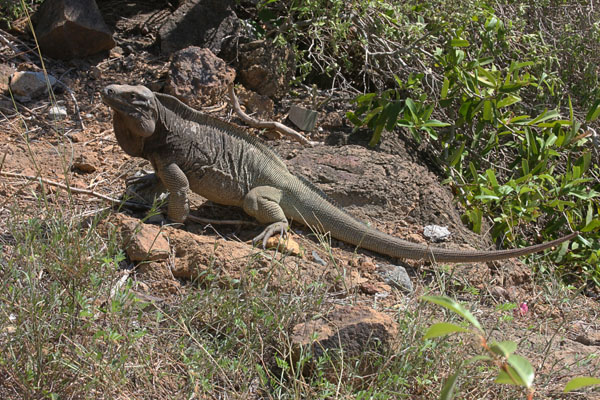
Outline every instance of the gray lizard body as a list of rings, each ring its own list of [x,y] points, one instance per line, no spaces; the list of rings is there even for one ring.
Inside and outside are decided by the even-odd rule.
[[[466,251],[430,247],[405,241],[370,228],[330,202],[322,192],[311,184],[291,173],[281,159],[270,149],[235,126],[192,109],[173,97],[153,92],[143,86],[111,85],[102,90],[103,101],[112,108],[115,134],[119,144],[128,155],[149,159],[159,178],[169,191],[168,217],[174,221],[183,223],[189,214],[188,191],[191,190],[216,203],[242,207],[246,212],[268,227],[254,240],[265,240],[276,233],[284,233],[288,226],[288,219],[298,221],[323,232],[330,232],[333,237],[362,248],[398,258],[419,259],[442,262],[480,262],[511,258],[543,250],[575,237],[576,232],[556,240],[524,248],[494,251]]]

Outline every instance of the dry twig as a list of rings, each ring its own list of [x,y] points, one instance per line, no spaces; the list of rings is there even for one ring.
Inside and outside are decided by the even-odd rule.
[[[252,127],[259,128],[272,129],[301,143],[308,146],[312,146],[313,143],[294,130],[278,122],[272,121],[259,121],[247,115],[241,108],[233,87],[233,85],[229,85],[228,90],[231,103],[234,110],[243,121]]]

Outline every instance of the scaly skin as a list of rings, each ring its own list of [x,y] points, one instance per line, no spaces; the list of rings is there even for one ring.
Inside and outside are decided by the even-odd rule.
[[[495,251],[466,251],[430,247],[405,241],[368,227],[331,203],[321,191],[290,173],[283,161],[270,149],[245,133],[242,129],[189,108],[174,97],[152,92],[143,86],[109,85],[102,92],[103,101],[112,108],[115,134],[119,144],[127,154],[150,160],[159,178],[169,191],[168,217],[175,222],[184,222],[189,213],[188,196],[189,189],[216,203],[242,207],[245,211],[267,227],[254,241],[262,240],[264,245],[269,237],[276,233],[284,234],[288,226],[288,219],[296,220],[322,232],[330,232],[333,237],[351,244],[389,256],[410,259],[423,259],[440,262],[483,262],[516,257],[544,250],[576,237],[576,232],[556,240],[524,248]]]

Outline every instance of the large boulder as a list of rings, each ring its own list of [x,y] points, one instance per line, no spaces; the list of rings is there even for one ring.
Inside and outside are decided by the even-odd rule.
[[[164,91],[178,98],[187,104],[193,107],[209,106],[218,103],[226,93],[228,85],[232,84],[235,78],[235,70],[227,65],[224,61],[213,54],[210,49],[191,46],[174,53],[165,85]]]
[[[295,71],[295,56],[290,46],[280,46],[264,40],[257,40],[247,43],[241,43],[235,48],[228,49],[226,53],[222,55],[225,60],[232,63],[238,72],[238,79],[245,87],[262,95],[274,98],[280,98],[286,94]]]
[[[111,31],[105,23],[94,0],[46,0],[40,7],[34,17],[36,34],[43,54],[52,58],[67,59],[80,58],[113,48],[115,44]]]
[[[217,55],[220,51],[222,45],[226,39],[236,37],[240,34],[242,25],[232,9],[234,2],[230,0],[186,0],[159,29],[159,37],[160,49],[163,54],[169,54],[189,46],[196,46],[208,48]]]

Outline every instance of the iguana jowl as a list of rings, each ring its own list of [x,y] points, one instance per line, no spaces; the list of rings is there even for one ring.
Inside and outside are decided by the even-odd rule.
[[[442,262],[482,262],[510,258],[537,252],[573,238],[578,234],[573,233],[556,240],[524,248],[494,251],[466,251],[430,247],[405,241],[371,228],[351,216],[330,202],[321,191],[306,181],[292,174],[280,158],[270,149],[235,126],[192,109],[171,96],[152,92],[144,86],[109,85],[102,92],[103,101],[113,109],[113,124],[117,141],[128,155],[149,159],[158,177],[169,191],[168,217],[176,222],[184,222],[189,213],[188,194],[189,189],[216,203],[238,206],[268,227],[254,239],[265,241],[276,232],[284,233],[288,226],[288,219],[298,221],[324,232],[330,232],[333,237],[362,248],[398,258],[421,259]]]

